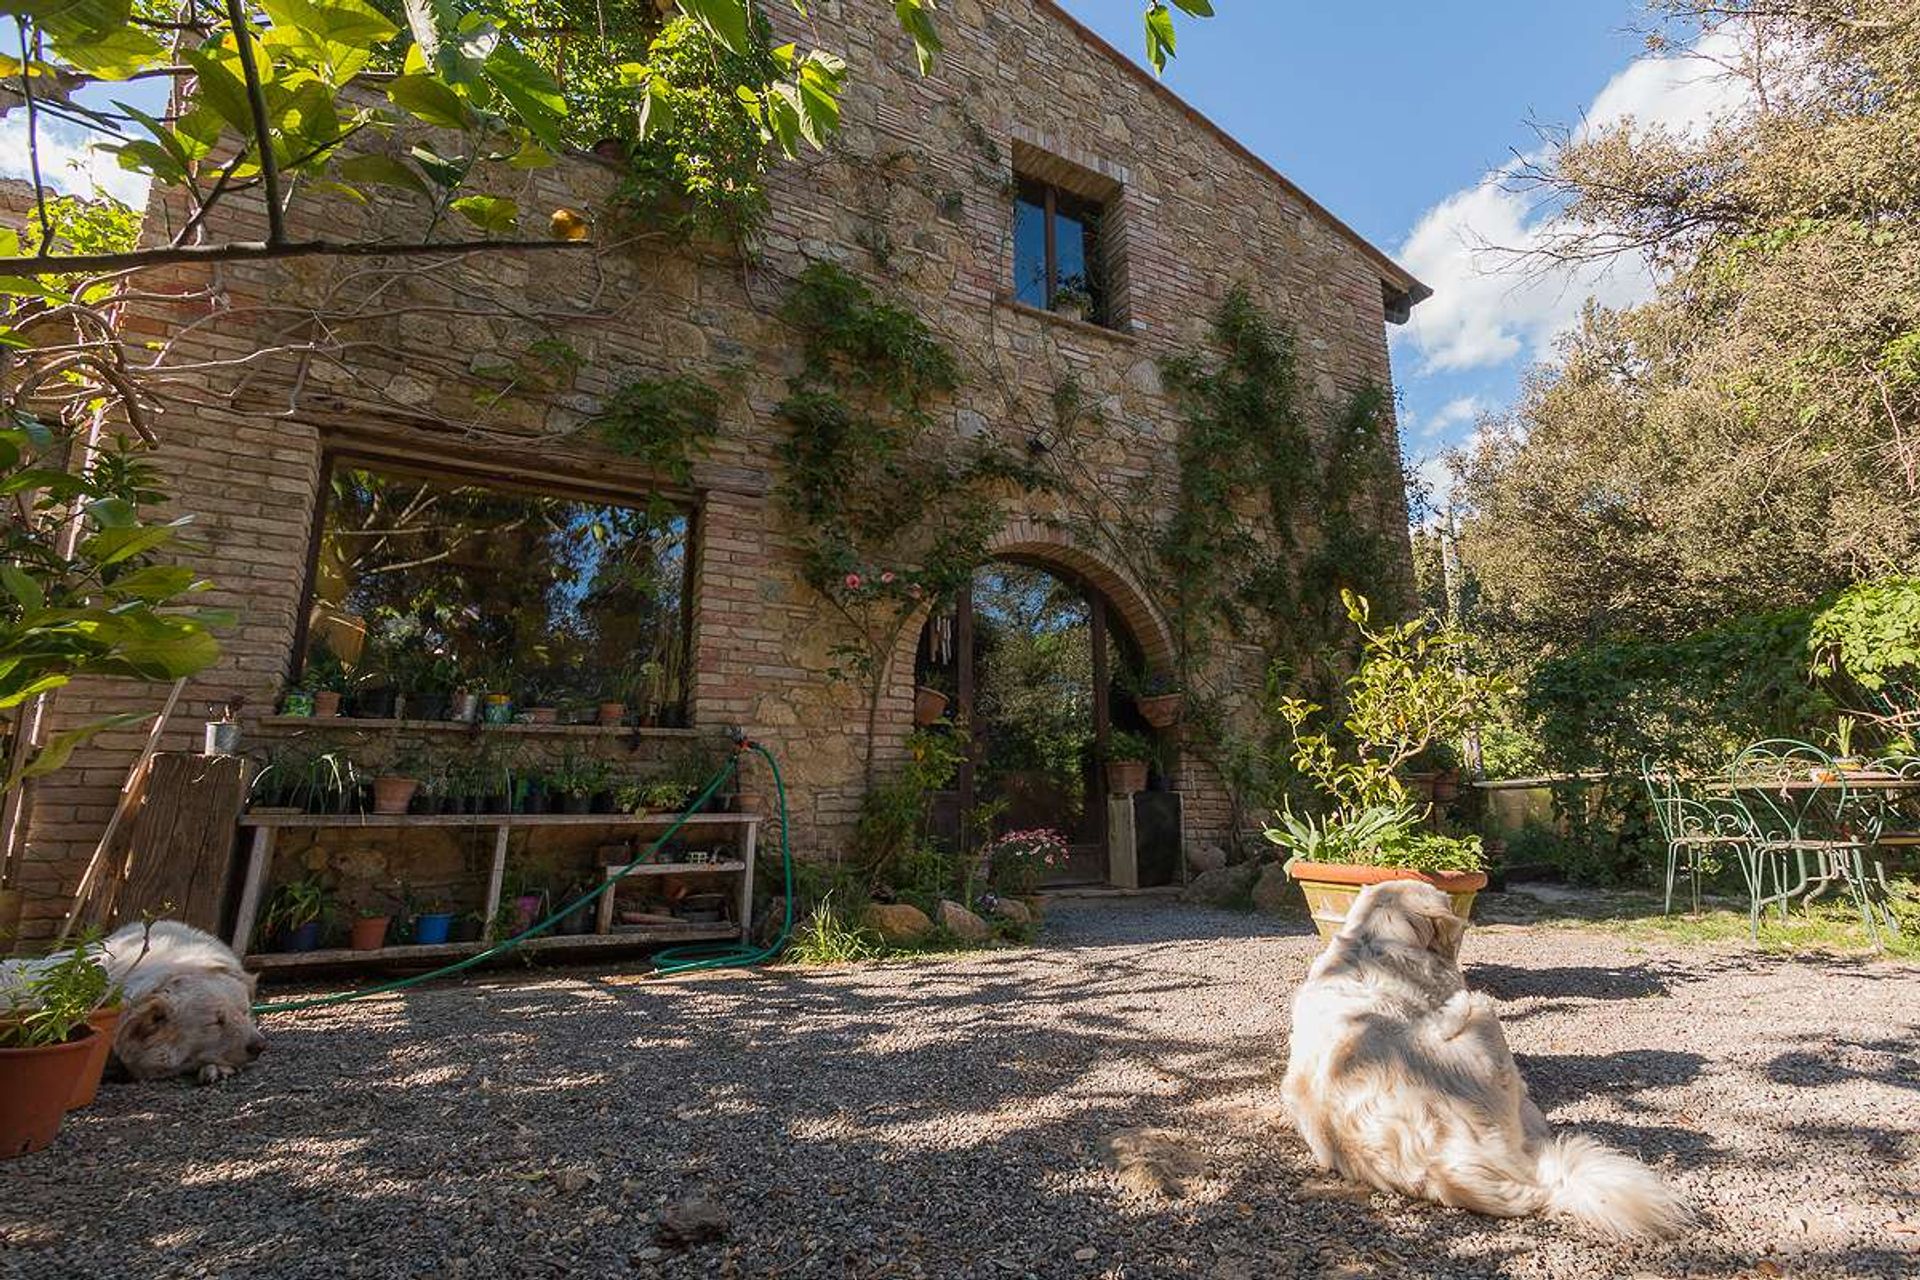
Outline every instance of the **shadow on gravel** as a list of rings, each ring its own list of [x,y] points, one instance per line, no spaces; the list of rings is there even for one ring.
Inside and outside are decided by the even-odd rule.
[[[1808,1048],[1784,1051],[1770,1060],[1765,1069],[1766,1078],[1775,1083],[1806,1087],[1818,1087],[1850,1081],[1868,1081],[1910,1091],[1920,1091],[1920,1026],[1908,1026],[1904,1037],[1884,1037],[1864,1041],[1822,1037],[1811,1039]]]
[[[1683,1086],[1698,1078],[1707,1061],[1701,1053],[1665,1050],[1629,1050],[1605,1055],[1518,1054],[1514,1055],[1537,1103],[1545,1110],[1565,1105],[1599,1094],[1632,1094],[1645,1089]],[[1633,1109],[1635,1102],[1626,1097],[1621,1104]]]
[[[1669,995],[1671,974],[1644,964],[1619,967],[1585,966],[1538,968],[1471,962],[1464,970],[1469,987],[1506,1001],[1537,997],[1570,997],[1605,1000],[1625,1000]]]

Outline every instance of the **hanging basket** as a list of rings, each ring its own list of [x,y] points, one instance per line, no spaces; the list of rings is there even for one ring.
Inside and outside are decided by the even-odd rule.
[[[915,724],[919,727],[928,727],[941,721],[946,713],[949,702],[947,695],[937,690],[924,686],[917,686],[915,690],[914,715]]]
[[[1136,706],[1141,716],[1153,728],[1163,730],[1171,728],[1179,722],[1184,708],[1184,695],[1180,692],[1136,698]]]

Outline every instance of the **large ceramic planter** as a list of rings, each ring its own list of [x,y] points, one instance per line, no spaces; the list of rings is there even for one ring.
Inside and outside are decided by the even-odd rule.
[[[1178,692],[1166,694],[1136,698],[1136,706],[1140,714],[1153,728],[1163,730],[1171,728],[1178,723],[1183,709],[1184,695]]]
[[[0,1159],[9,1159],[42,1149],[54,1140],[70,1101],[95,1049],[95,1035],[89,1027],[74,1038],[60,1044],[30,1048],[0,1049]]]
[[[938,690],[918,685],[915,690],[914,716],[916,727],[929,727],[939,722],[945,716],[949,701],[948,696]]]
[[[94,1101],[108,1061],[122,1015],[122,1005],[115,1004],[97,1009],[88,1017],[87,1024],[93,1033],[87,1041],[91,1047],[88,1060],[74,1084],[73,1092],[67,1104],[68,1111],[90,1105]]]
[[[1287,865],[1287,874],[1301,886],[1319,935],[1329,939],[1339,932],[1355,900],[1367,885],[1399,880],[1416,880],[1435,886],[1449,895],[1454,914],[1467,923],[1475,895],[1489,883],[1483,872],[1452,872],[1424,873],[1398,868],[1337,864],[1323,864],[1295,861]]]

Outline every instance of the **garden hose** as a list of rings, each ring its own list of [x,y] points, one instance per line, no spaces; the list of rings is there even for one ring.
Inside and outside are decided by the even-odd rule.
[[[750,750],[763,758],[771,769],[776,792],[783,868],[785,909],[781,930],[766,948],[747,943],[680,946],[662,951],[656,957],[656,976],[760,964],[775,957],[786,944],[793,926],[793,867],[790,842],[786,792],[777,761],[764,746],[736,734],[736,750],[698,796],[661,835],[606,881],[519,933],[477,953],[427,972],[347,992],[288,1001],[256,1003],[251,1010],[257,1016],[328,1007],[399,991],[468,970],[517,948],[520,944],[553,928],[562,918],[595,901],[653,856],[680,831],[690,816],[700,810],[737,771],[740,754]],[[752,925],[748,919],[741,922],[743,939]]]

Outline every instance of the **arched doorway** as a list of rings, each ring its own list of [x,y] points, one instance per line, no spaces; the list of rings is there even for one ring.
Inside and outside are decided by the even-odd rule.
[[[1108,883],[1112,818],[1102,760],[1115,733],[1135,733],[1155,742],[1149,785],[1162,807],[1178,802],[1170,793],[1176,744],[1170,735],[1162,739],[1140,718],[1127,691],[1149,660],[1108,597],[1079,573],[1046,559],[1011,554],[984,564],[948,607],[935,610],[921,632],[915,658],[915,683],[938,689],[952,698],[954,730],[969,735],[970,749],[943,821],[937,823],[950,838],[967,844],[1012,830],[1051,829],[1065,837],[1074,855],[1048,882],[1058,886]]]

